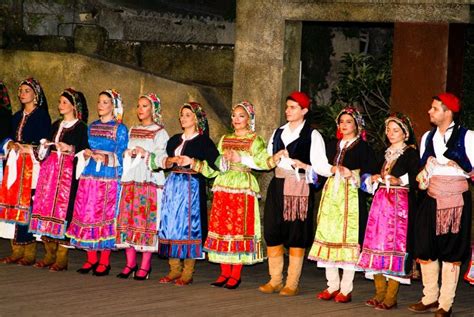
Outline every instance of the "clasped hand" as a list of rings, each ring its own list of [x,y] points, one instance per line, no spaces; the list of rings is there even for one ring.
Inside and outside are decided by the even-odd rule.
[[[241,162],[241,157],[239,153],[235,150],[225,150],[223,154],[225,160],[232,163],[236,163]]]
[[[376,174],[371,176],[371,182],[373,183],[379,180],[379,179],[383,179],[385,183],[386,182],[388,181],[391,186],[397,186],[401,184],[401,180],[398,178],[391,175],[383,176],[383,178],[381,174]]]
[[[192,165],[193,161],[193,159],[185,155],[179,155],[181,156],[169,157],[166,160],[166,164],[168,168],[175,164],[179,166],[185,166]]]
[[[85,149],[84,151],[84,155],[85,159],[91,158],[97,162],[101,162],[104,163],[106,159],[105,155],[101,153],[95,153],[91,150],[89,149]]]
[[[291,166],[295,169],[306,169],[308,165],[304,163],[297,159],[293,159],[289,157],[289,153],[286,149],[282,149],[273,155],[273,159],[276,164],[278,164],[281,160],[283,157],[288,158],[291,160]]]
[[[345,178],[349,178],[352,176],[352,172],[347,167],[340,165],[336,165],[338,166],[334,166],[331,168],[331,172],[334,174],[338,171],[341,176]]]
[[[146,150],[139,146],[134,147],[136,148],[131,149],[127,149],[125,153],[130,156],[133,157],[142,157],[142,158],[146,156],[147,152]]]
[[[11,150],[11,149],[15,150],[15,152],[19,153],[26,154],[30,153],[31,147],[30,145],[18,143],[19,142],[10,142],[7,147]]]

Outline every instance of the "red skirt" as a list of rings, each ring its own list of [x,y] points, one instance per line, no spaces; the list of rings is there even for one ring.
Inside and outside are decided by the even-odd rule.
[[[12,223],[16,223],[26,225],[29,223],[29,217],[30,215],[29,210],[31,203],[31,190],[33,170],[33,162],[30,154],[25,154],[20,154],[16,163],[17,167],[17,177],[15,181],[9,189],[7,187],[7,182],[9,171],[9,166],[6,167],[2,184],[0,191],[0,220]]]
[[[239,252],[250,253],[255,252],[255,212],[254,207],[255,197],[244,193],[215,192],[210,217],[208,238],[205,243],[205,250],[223,253],[241,253]]]

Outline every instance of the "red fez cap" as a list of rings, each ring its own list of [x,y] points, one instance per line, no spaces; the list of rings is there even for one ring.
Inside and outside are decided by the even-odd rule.
[[[434,97],[434,99],[441,101],[448,109],[455,113],[459,112],[461,107],[460,102],[458,97],[451,93],[443,93]]]
[[[293,91],[288,97],[288,99],[291,99],[295,101],[303,108],[308,108],[310,104],[310,99],[305,93],[297,91]]]

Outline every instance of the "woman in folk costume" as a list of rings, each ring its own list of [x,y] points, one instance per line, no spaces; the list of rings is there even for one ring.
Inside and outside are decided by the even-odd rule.
[[[207,236],[207,198],[206,181],[204,176],[192,170],[189,165],[191,158],[207,162],[212,168],[219,154],[215,145],[209,137],[209,130],[206,115],[199,103],[192,102],[183,104],[179,112],[180,122],[183,132],[175,135],[169,140],[166,149],[168,157],[164,158],[156,156],[150,161],[153,166],[159,167],[172,168],[171,172],[166,181],[164,188],[159,236],[159,255],[169,257],[170,272],[160,279],[160,283],[174,283],[180,287],[192,283],[195,263],[196,259],[203,258],[202,246]]]
[[[386,135],[390,145],[385,152],[385,160],[378,174],[372,175],[361,187],[366,189],[370,193],[376,192],[369,213],[363,248],[357,265],[366,271],[366,276],[374,279],[376,293],[372,298],[366,301],[366,305],[382,310],[386,310],[396,307],[399,284],[410,284],[409,274],[412,266],[412,244],[411,227],[413,223],[416,200],[415,194],[417,187],[416,176],[418,172],[419,155],[417,151],[413,128],[410,120],[407,116],[400,113],[394,113],[385,120]]]
[[[30,219],[30,211],[31,201],[38,178],[40,165],[36,157],[36,151],[34,150],[42,138],[46,138],[50,136],[51,123],[46,99],[43,91],[38,81],[31,77],[19,83],[18,95],[22,108],[12,117],[12,135],[4,141],[4,152],[8,158],[4,177],[0,191],[0,220],[12,224],[1,226],[0,237],[12,239],[12,245],[13,253],[9,256],[0,260],[0,263],[18,263],[22,265],[34,265],[36,255],[36,242],[33,234],[28,232],[28,226]]]
[[[328,288],[318,294],[318,298],[324,300],[333,299],[337,302],[344,303],[351,301],[351,295],[356,266],[364,235],[367,219],[366,194],[359,188],[366,178],[374,174],[374,155],[372,150],[365,140],[364,122],[362,116],[356,108],[350,106],[343,109],[336,118],[338,129],[338,140],[328,143],[326,151],[328,161],[332,162],[324,176],[330,176],[324,186],[317,217],[317,228],[314,242],[309,255],[309,259],[318,261],[318,267],[325,267]],[[343,269],[342,281],[339,275],[339,268]]]
[[[0,145],[10,136],[11,132],[11,125],[12,113],[11,104],[7,88],[3,81],[0,80]],[[3,168],[4,164],[5,154],[3,150],[3,146],[0,146],[0,185],[3,178]],[[2,225],[0,222],[0,232]]]
[[[164,128],[161,117],[161,102],[158,96],[152,92],[139,97],[136,111],[140,124],[129,129],[129,138],[128,147],[124,155],[121,196],[119,204],[119,215],[117,221],[117,248],[125,248],[126,258],[126,266],[116,277],[127,278],[133,273],[135,279],[140,280],[148,279],[151,269],[151,259],[153,252],[157,252],[158,246],[158,229],[162,190],[165,179],[163,171],[153,171],[157,169],[149,164],[150,159],[155,158],[161,160],[165,155],[166,144],[169,138],[168,134]],[[136,251],[142,252],[142,261],[139,269],[137,264]]]
[[[77,160],[74,155],[88,148],[87,124],[88,112],[86,100],[83,94],[69,87],[63,91],[59,99],[58,109],[62,118],[53,123],[52,133],[48,139],[42,139],[38,152],[38,159],[42,161],[32,212],[29,231],[35,234],[41,235],[46,250],[45,257],[33,266],[40,268],[48,268],[52,271],[59,271],[66,270],[68,265],[68,242],[65,236],[66,230],[71,221],[78,183],[74,173]]]
[[[89,144],[90,148],[79,154],[78,175],[84,167],[80,177],[73,214],[73,218],[66,234],[70,239],[70,244],[75,247],[85,249],[87,253],[87,260],[77,272],[85,275],[92,270],[95,276],[109,275],[110,267],[109,261],[111,249],[115,248],[116,234],[117,201],[120,189],[119,182],[122,172],[122,159],[128,143],[128,134],[126,126],[121,123],[123,111],[121,96],[116,90],[105,90],[99,94],[97,109],[100,119],[91,123],[88,128]],[[100,258],[97,251],[101,251]]]
[[[206,176],[217,175],[212,189],[214,193],[209,224],[209,233],[203,249],[208,252],[209,262],[220,263],[221,269],[220,277],[210,285],[232,289],[237,288],[241,281],[241,275],[242,265],[250,265],[263,261],[262,239],[258,201],[259,188],[257,180],[251,173],[251,169],[269,170],[275,167],[275,162],[272,156],[267,153],[265,141],[255,133],[255,114],[253,105],[244,101],[234,106],[232,110],[232,124],[234,132],[223,136],[218,144],[219,156],[216,163],[220,171],[210,170],[207,163],[195,159],[192,165],[194,170]]]

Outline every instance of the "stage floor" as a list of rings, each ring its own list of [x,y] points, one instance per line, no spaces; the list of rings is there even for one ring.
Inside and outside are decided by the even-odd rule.
[[[123,251],[113,252],[111,260],[112,268],[110,276],[98,277],[90,275],[81,275],[76,272],[85,259],[85,252],[73,249],[70,253],[69,270],[64,272],[50,272],[46,269],[39,269],[14,265],[0,265],[0,316],[156,316],[329,316],[372,316],[417,316],[405,308],[410,304],[419,300],[422,295],[421,281],[414,281],[411,286],[400,286],[398,308],[387,312],[381,312],[365,306],[364,302],[374,294],[372,281],[365,280],[361,273],[356,274],[352,302],[345,304],[321,301],[315,298],[315,294],[325,288],[324,271],[316,268],[315,262],[305,261],[300,285],[301,289],[300,295],[293,297],[282,297],[277,294],[269,295],[260,293],[256,288],[267,281],[267,263],[244,267],[241,286],[236,290],[214,288],[209,285],[219,274],[219,266],[205,261],[198,261],[193,285],[181,287],[170,284],[159,284],[158,279],[167,273],[167,261],[154,256],[152,265],[153,269],[150,279],[146,281],[122,280],[115,277],[125,264],[125,256]],[[453,316],[474,316],[474,287],[460,280],[458,287]],[[0,258],[10,254],[9,242],[0,238]],[[40,257],[43,252],[43,246],[39,244],[38,249]]]

